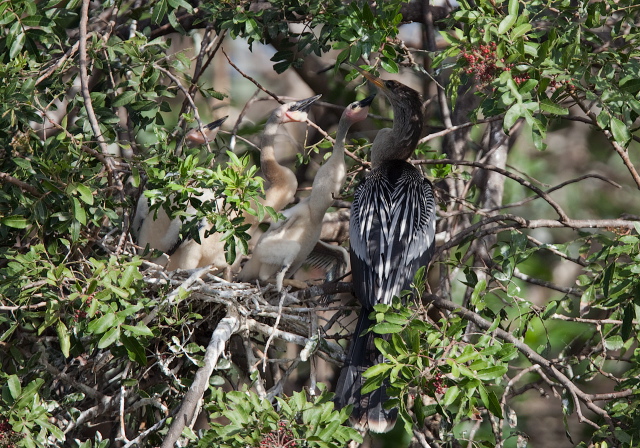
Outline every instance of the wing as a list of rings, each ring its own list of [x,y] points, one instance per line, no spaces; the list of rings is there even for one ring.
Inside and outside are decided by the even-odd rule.
[[[399,295],[403,289],[408,289],[418,268],[429,263],[433,251],[435,228],[435,201],[431,184],[428,180],[424,179],[420,171],[408,163],[398,161],[387,163],[372,172],[358,188],[355,194],[350,223],[351,260],[354,289],[363,306],[370,308],[377,303],[390,303],[394,295]]]

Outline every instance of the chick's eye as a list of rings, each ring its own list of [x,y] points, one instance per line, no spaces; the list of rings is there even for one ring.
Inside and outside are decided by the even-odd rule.
[[[392,81],[387,81],[386,80],[385,85],[388,88],[392,88],[394,86],[394,82]]]

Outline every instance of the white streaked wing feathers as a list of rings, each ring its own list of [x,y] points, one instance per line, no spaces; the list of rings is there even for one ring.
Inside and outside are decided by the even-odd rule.
[[[361,269],[363,284],[355,291],[361,290],[367,296],[360,299],[377,303],[389,303],[392,297],[408,287],[416,270],[424,261],[425,253],[429,252],[434,242],[435,228],[435,202],[429,182],[423,179],[421,173],[413,167],[406,167],[394,187],[386,177],[373,172],[357,189],[352,212],[351,232],[351,251],[360,262],[352,269]]]

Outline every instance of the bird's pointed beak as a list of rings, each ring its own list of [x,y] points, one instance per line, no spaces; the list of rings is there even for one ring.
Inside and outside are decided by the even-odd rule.
[[[359,106],[362,107],[367,107],[371,105],[376,95],[377,94],[374,94],[364,99],[359,101]]]
[[[197,127],[190,130],[185,136],[185,138],[190,144],[197,145],[205,144],[205,143],[213,141],[218,132],[220,127],[223,123],[229,116],[226,116],[222,118],[214,121],[204,126],[203,127],[203,132]]]
[[[301,100],[297,102],[289,109],[290,111],[307,112],[312,104],[322,96],[323,95],[317,95],[315,96]]]
[[[226,116],[222,118],[214,121],[206,125],[205,128],[209,130],[213,130],[218,128],[227,120],[228,116]]]
[[[351,66],[354,68],[363,76],[378,87],[384,90],[387,90],[384,84],[383,80],[377,77],[357,66],[353,65]]]

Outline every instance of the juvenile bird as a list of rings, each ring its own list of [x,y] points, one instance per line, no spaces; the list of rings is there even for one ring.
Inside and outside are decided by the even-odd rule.
[[[218,270],[229,267],[225,257],[224,244],[219,233],[212,233],[205,238],[205,234],[213,227],[204,218],[199,224],[200,244],[191,238],[180,238],[181,218],[169,219],[164,209],[158,209],[157,217],[152,220],[145,219],[141,224],[138,240],[140,246],[147,246],[165,252],[169,257],[166,270],[189,269],[211,265]],[[261,159],[262,173],[270,185],[265,192],[265,197],[261,201],[262,205],[271,207],[276,211],[293,200],[297,187],[297,181],[294,173],[288,168],[279,164],[275,156],[274,142],[279,126],[286,123],[306,121],[309,108],[321,95],[281,105],[274,109],[266,123],[262,138]],[[219,210],[223,205],[223,199],[217,197],[213,191],[208,189],[199,189],[199,200],[204,201],[217,201]],[[245,221],[253,225],[247,232],[251,235],[258,229],[257,217],[249,214],[244,214]],[[187,136],[187,140],[196,140],[203,135],[199,130],[193,130]],[[215,138],[214,128],[207,126],[206,139]],[[145,206],[140,204],[144,199],[148,215],[148,201],[142,196],[137,207],[144,212]],[[190,204],[186,209],[186,215],[195,215],[196,211]]]
[[[293,275],[305,261],[318,241],[321,233],[323,216],[334,200],[338,196],[346,175],[346,169],[344,157],[344,147],[348,130],[355,123],[366,119],[374,95],[363,100],[352,103],[345,109],[339,122],[332,154],[329,158],[319,169],[314,179],[311,194],[295,206],[282,212],[286,219],[271,224],[270,228],[263,234],[256,246],[252,257],[244,266],[238,277],[238,281],[266,280],[275,276],[277,290],[281,290],[284,277]]]

